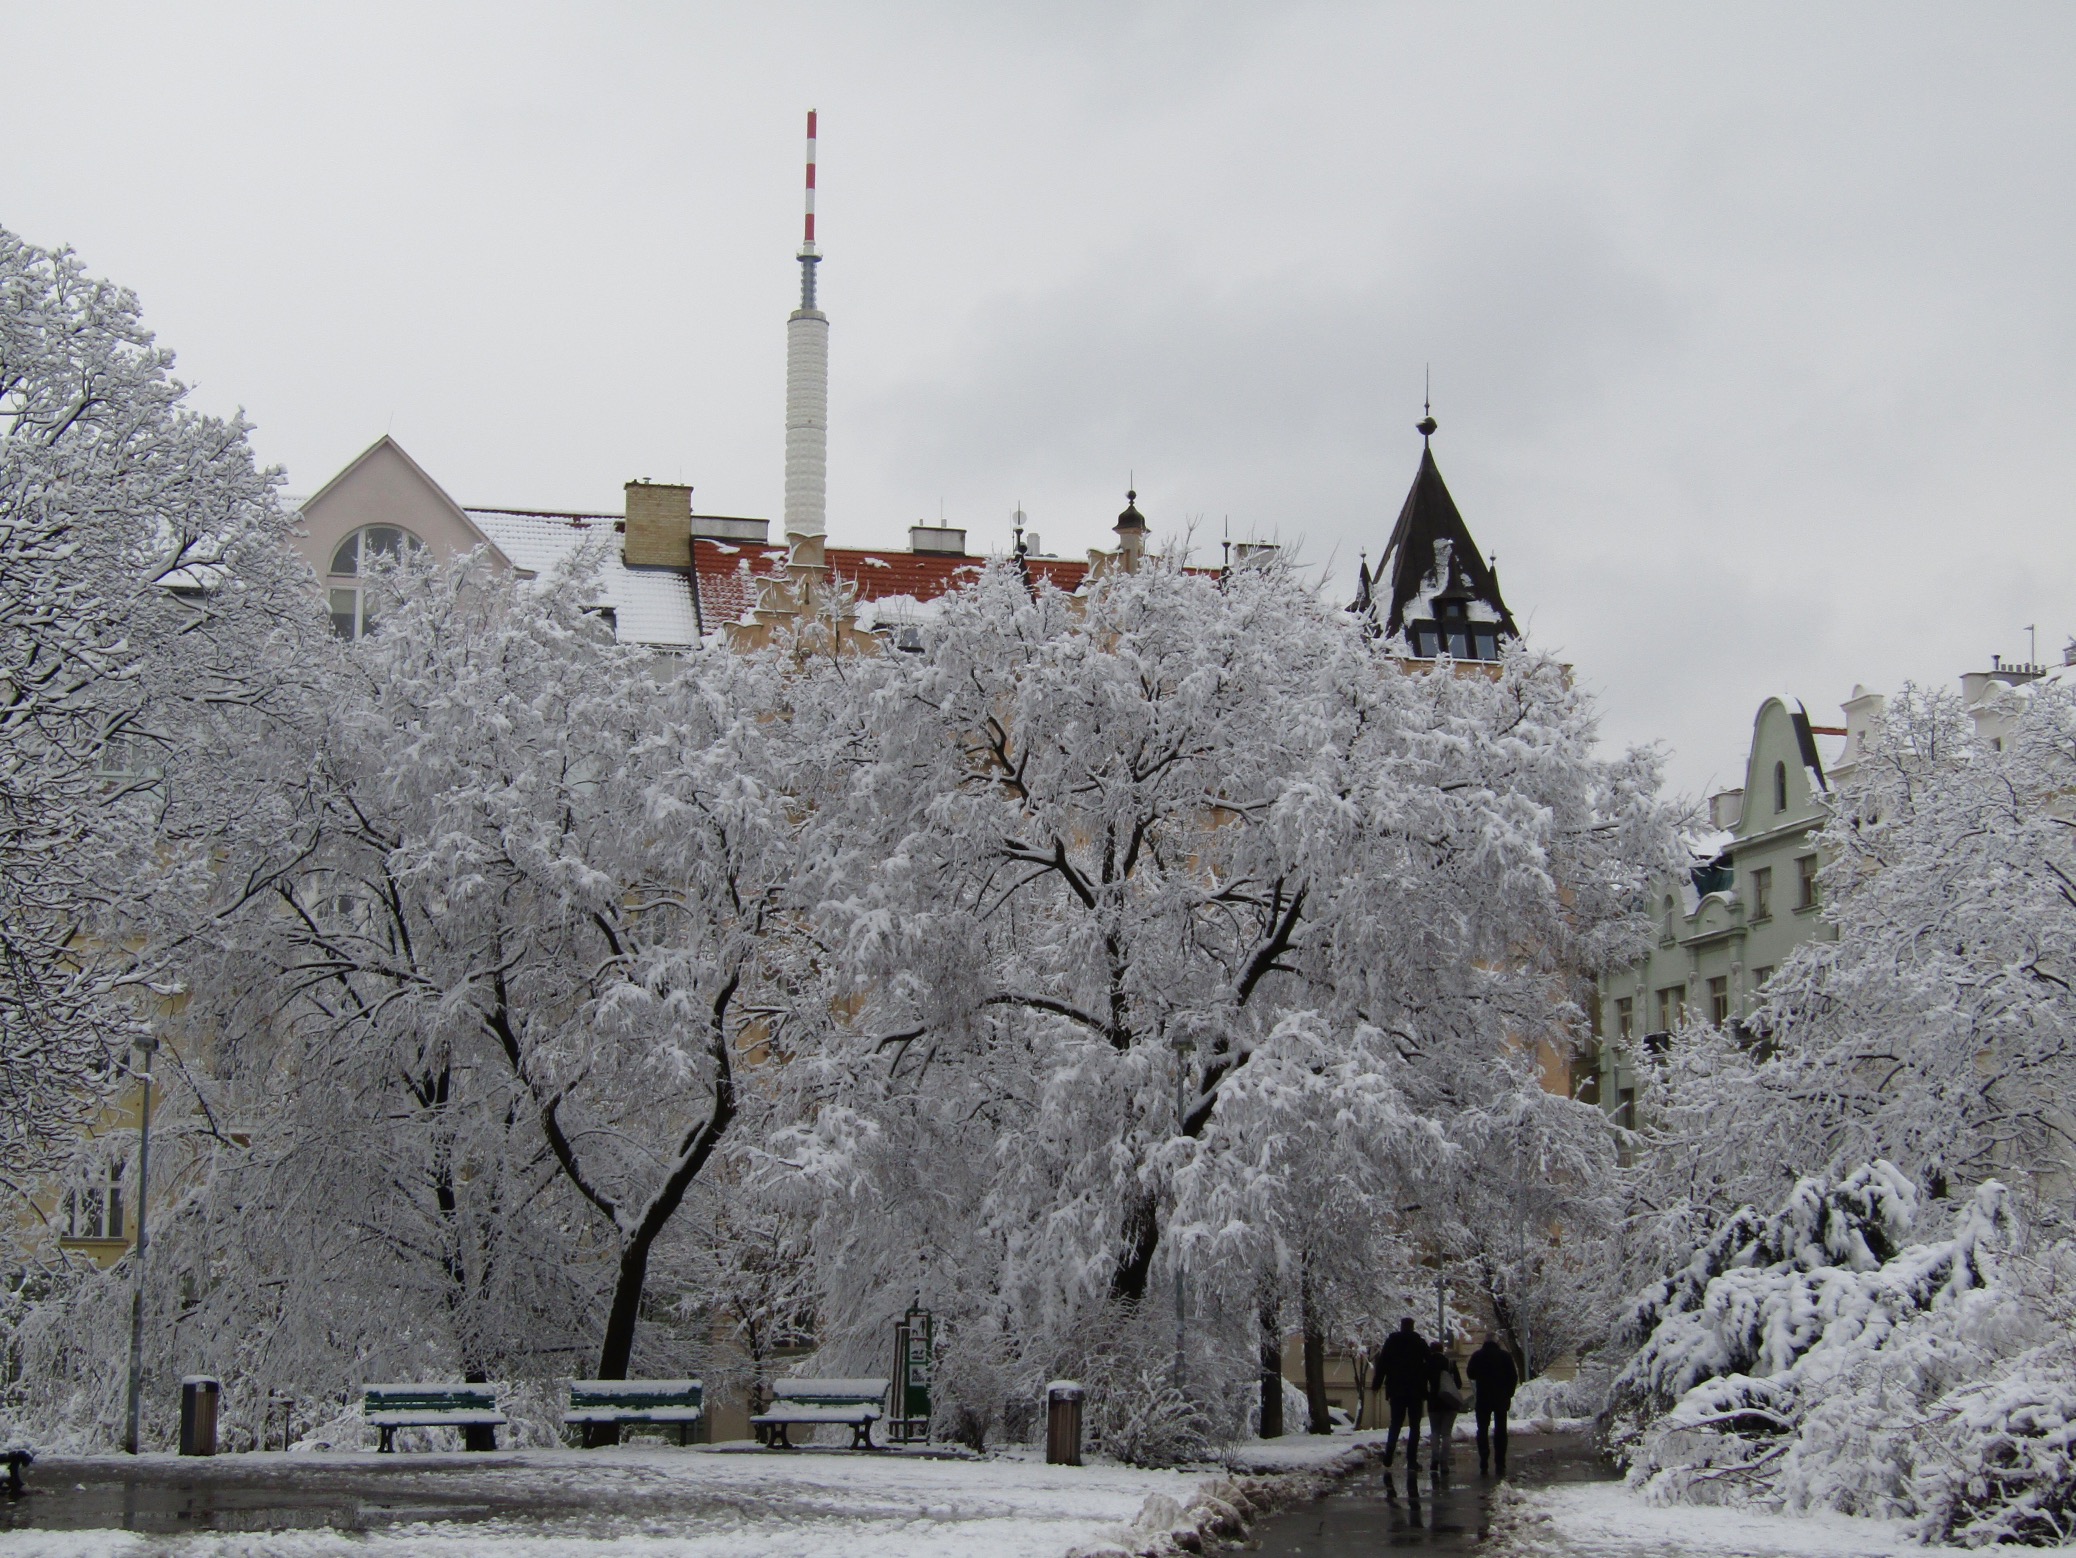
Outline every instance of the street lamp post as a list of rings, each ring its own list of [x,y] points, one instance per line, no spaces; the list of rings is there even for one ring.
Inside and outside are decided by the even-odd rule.
[[[143,1295],[148,1240],[146,1224],[152,1099],[152,1060],[159,1042],[148,1034],[135,1042],[134,1049],[143,1056],[140,1138],[137,1179],[135,1188],[137,1233],[134,1252],[135,1264],[132,1298],[125,1450],[134,1455],[140,1451]]]
[[[1175,1381],[1177,1388],[1181,1388],[1185,1374],[1186,1298],[1181,1246],[1178,1239],[1174,1247]],[[1195,1047],[1193,1039],[1186,1035],[1178,1035],[1170,1041],[1176,1055],[1176,1076],[1175,1113],[1177,1137],[1182,1135],[1186,1120],[1186,1078],[1188,1057]]]

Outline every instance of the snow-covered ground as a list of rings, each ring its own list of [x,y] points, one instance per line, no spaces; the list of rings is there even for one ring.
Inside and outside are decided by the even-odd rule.
[[[1620,1482],[1590,1482],[1546,1487],[1517,1494],[1501,1522],[1504,1551],[1521,1554],[1590,1555],[1594,1558],[1671,1558],[1671,1554],[1701,1558],[1882,1558],[1960,1552],[1958,1548],[1925,1547],[1911,1540],[1900,1524],[1830,1514],[1789,1516],[1748,1509],[1685,1504],[1655,1507]]]
[[[284,1530],[140,1534],[108,1529],[0,1531],[0,1558],[157,1558],[302,1558],[389,1553],[455,1558],[859,1558],[1061,1558],[1072,1550],[1133,1551],[1178,1521],[1203,1515],[1204,1495],[1236,1473],[1317,1472],[1359,1457],[1367,1435],[1292,1438],[1237,1448],[1229,1470],[1149,1471],[1111,1465],[1048,1467],[1036,1451],[968,1459],[811,1452],[787,1455],[632,1446],[590,1451],[522,1451],[491,1456],[244,1455],[201,1464],[147,1456],[148,1470],[205,1491],[197,1502],[226,1510],[235,1485],[246,1508],[285,1507],[292,1497],[359,1514],[336,1525]],[[134,1462],[66,1463],[67,1477],[117,1476]],[[461,1518],[428,1518],[440,1504]]]

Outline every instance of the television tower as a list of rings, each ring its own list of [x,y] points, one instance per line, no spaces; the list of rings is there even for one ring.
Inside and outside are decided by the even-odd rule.
[[[828,371],[828,319],[816,306],[816,268],[821,260],[815,245],[816,112],[808,111],[807,124],[804,242],[797,256],[801,269],[801,303],[788,320],[784,523],[790,563],[813,569],[825,565]]]

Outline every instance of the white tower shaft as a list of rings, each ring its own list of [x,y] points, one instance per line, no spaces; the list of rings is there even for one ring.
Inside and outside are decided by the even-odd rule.
[[[784,523],[788,540],[826,535],[826,484],[829,320],[818,310],[795,310],[788,322]]]
[[[784,524],[792,563],[821,566],[826,520],[828,372],[828,319],[815,305],[815,269],[820,260],[814,245],[816,114],[808,112],[805,239],[798,258],[802,268],[802,304],[788,321]]]

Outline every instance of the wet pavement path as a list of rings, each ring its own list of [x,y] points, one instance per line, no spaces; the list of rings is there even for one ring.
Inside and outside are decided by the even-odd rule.
[[[126,1467],[105,1458],[73,1462],[59,1456],[40,1460],[28,1471],[29,1495],[0,1501],[0,1529],[115,1529],[155,1534],[201,1531],[261,1531],[329,1527],[352,1530],[412,1521],[485,1519],[522,1499],[487,1497],[481,1483],[465,1474],[476,1469],[456,1456],[395,1457],[370,1466],[299,1463],[286,1457],[228,1457],[210,1463],[149,1455]],[[537,1513],[542,1502],[537,1494],[524,1500]],[[495,1463],[506,1457],[482,1455],[471,1460]]]
[[[1499,1482],[1477,1476],[1475,1449],[1461,1441],[1454,1446],[1455,1476],[1436,1488],[1424,1468],[1409,1492],[1405,1466],[1361,1472],[1316,1502],[1271,1518],[1260,1526],[1249,1550],[1279,1558],[1350,1558],[1391,1549],[1420,1549],[1432,1553],[1471,1554],[1478,1550],[1491,1525],[1492,1495]],[[1509,1481],[1518,1487],[1613,1479],[1618,1473],[1594,1448],[1588,1436],[1568,1434],[1515,1435],[1510,1444]]]

